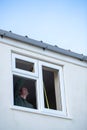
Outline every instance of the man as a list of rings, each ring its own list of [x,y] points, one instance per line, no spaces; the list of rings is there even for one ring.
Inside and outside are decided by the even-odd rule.
[[[34,108],[32,104],[27,101],[27,96],[29,95],[28,88],[26,86],[22,86],[18,93],[15,92],[15,93],[14,97],[15,95],[14,100],[14,105],[25,107],[32,108]],[[18,87],[18,86],[17,85],[17,87]],[[17,91],[17,90],[16,89],[16,91]]]

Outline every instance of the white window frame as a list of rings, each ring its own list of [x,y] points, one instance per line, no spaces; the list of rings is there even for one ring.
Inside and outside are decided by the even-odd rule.
[[[12,108],[25,111],[37,113],[42,114],[55,116],[62,117],[64,117],[62,116],[66,117],[66,109],[65,94],[64,87],[63,74],[63,70],[62,66],[54,65],[56,64],[49,63],[42,61],[38,60],[25,56],[20,55],[15,53],[12,53],[12,75],[14,75],[27,78],[30,79],[32,79],[36,80],[36,94],[37,98],[36,96],[37,102],[37,109],[33,109],[19,106],[14,105],[14,101],[13,103],[14,100],[12,102]],[[59,76],[60,87],[61,97],[62,111],[49,109],[45,108],[44,107],[44,100],[43,85],[42,71],[42,67],[44,66],[52,69],[58,70]],[[36,72],[27,72],[27,71],[16,68],[16,63],[15,65],[16,59],[16,58],[29,62],[34,63],[35,71]],[[14,98],[14,94],[13,97]],[[13,93],[13,90],[12,91]]]
[[[65,96],[64,92],[65,94],[64,88],[63,75],[63,71],[61,66],[56,65],[49,63],[41,61],[39,61],[39,74],[40,80],[39,81],[40,87],[40,91],[41,95],[40,96],[42,97],[40,97],[42,101],[41,102],[41,108],[42,112],[47,113],[53,114],[56,115],[61,115],[62,117],[62,115],[66,116],[66,105],[65,100]],[[53,69],[54,69],[58,70],[59,76],[60,87],[59,85],[61,94],[61,99],[62,111],[49,109],[45,108],[44,107],[44,97],[43,99],[44,95],[43,90],[43,85],[42,72],[42,68],[43,66]]]
[[[37,109],[39,109],[39,99],[38,88],[39,90],[38,86],[39,86],[38,83],[39,85],[38,78],[27,75],[22,74],[15,72],[13,72],[13,76],[18,76],[24,78],[35,80],[36,80],[36,87],[35,85],[36,89],[36,99],[37,105]],[[11,104],[15,106],[14,103],[14,99],[13,100],[13,104]],[[30,109],[32,108],[27,108]],[[14,94],[13,97],[14,98]],[[19,107],[18,105],[17,107]],[[26,108],[25,106],[24,108]],[[21,106],[20,105],[20,107],[21,107]]]
[[[12,78],[14,76],[18,76],[30,79],[36,80],[36,87],[35,85],[36,89],[36,95],[37,109],[41,108],[39,106],[39,100],[38,87],[39,87],[38,82],[38,64],[37,66],[38,62],[38,61],[32,58],[25,56],[20,55],[18,54],[12,53]],[[35,72],[31,72],[17,68],[16,67],[16,58],[20,60],[25,60],[23,61],[29,62],[34,64],[34,68]],[[14,105],[14,94],[12,94],[13,97],[12,102],[12,106],[19,109],[19,107],[21,111],[21,109],[26,110],[27,108],[25,107],[21,108],[23,107]],[[33,111],[38,111],[35,109],[36,110],[33,109],[31,110],[31,108],[28,108],[29,110]],[[13,90],[12,91],[13,93]]]
[[[33,76],[38,77],[38,71],[37,60],[24,56],[18,54],[14,54],[13,52],[12,57],[12,70],[21,74],[24,74]],[[26,70],[21,70],[23,69],[16,68],[16,59],[25,60],[23,61],[29,62],[34,64],[34,68],[35,72],[31,72]]]

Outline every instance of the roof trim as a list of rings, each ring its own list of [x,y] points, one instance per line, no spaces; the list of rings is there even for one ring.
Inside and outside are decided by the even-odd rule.
[[[60,48],[59,47],[50,45],[41,41],[34,40],[27,37],[28,36],[23,36],[15,34],[10,31],[9,32],[4,30],[1,30],[0,28],[0,34],[1,38],[5,38],[4,37],[8,38],[22,42],[24,42],[28,44],[30,44],[37,47],[43,48],[45,51],[45,49],[48,50],[58,53],[64,55],[72,57],[78,59],[82,61],[86,61],[87,63],[87,56],[85,56],[82,54],[75,53],[69,50],[67,50]]]

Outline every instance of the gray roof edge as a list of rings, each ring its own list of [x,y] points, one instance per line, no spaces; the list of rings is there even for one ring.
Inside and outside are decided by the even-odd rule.
[[[5,37],[13,39],[18,41],[28,43],[26,44],[31,44],[31,45],[39,47],[44,49],[45,50],[46,49],[60,54],[72,57],[78,59],[82,61],[86,61],[87,63],[87,56],[84,56],[86,55],[76,53],[69,50],[67,50],[60,48],[59,47],[50,45],[41,41],[34,40],[27,37],[28,36],[23,36],[13,33],[10,31],[9,32],[4,30],[1,30],[0,28],[0,35],[3,39]]]
[[[22,36],[11,32],[12,31],[7,32],[9,31],[5,31],[0,29],[0,35],[1,37],[5,37],[13,39],[18,41],[23,42],[34,45],[34,46],[45,47],[48,45],[44,44],[40,41],[35,40],[31,39],[26,36]]]

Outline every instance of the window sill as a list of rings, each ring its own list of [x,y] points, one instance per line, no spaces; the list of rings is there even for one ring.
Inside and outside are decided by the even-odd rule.
[[[17,106],[13,106],[15,105],[9,107],[13,110],[14,110],[26,112],[37,114],[48,116],[60,118],[71,120],[72,120],[72,117],[68,115],[62,115],[48,112],[40,110],[28,108]]]

